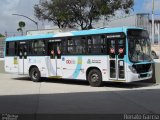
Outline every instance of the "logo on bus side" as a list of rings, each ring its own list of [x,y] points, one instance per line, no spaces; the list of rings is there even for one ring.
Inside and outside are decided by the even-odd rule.
[[[88,59],[87,64],[95,64],[93,63],[99,64],[103,61],[99,60],[94,60]]]
[[[91,64],[92,63],[91,59],[88,59],[87,64]]]
[[[76,61],[74,60],[66,60],[66,64],[76,64]]]

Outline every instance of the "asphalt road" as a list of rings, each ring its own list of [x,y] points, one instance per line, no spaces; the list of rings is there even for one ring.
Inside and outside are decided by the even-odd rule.
[[[136,113],[146,113],[155,114],[160,113],[160,84],[140,83],[125,84],[119,83],[105,83],[103,87],[96,88],[94,87],[90,87],[87,82],[79,81],[55,80],[51,79],[47,79],[40,83],[36,83],[32,82],[29,78],[24,78],[13,75],[5,74],[0,74],[0,113],[25,114],[46,114],[44,113],[51,114],[113,114]]]

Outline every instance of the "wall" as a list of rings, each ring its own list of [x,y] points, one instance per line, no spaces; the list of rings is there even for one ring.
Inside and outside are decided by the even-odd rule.
[[[155,63],[154,68],[154,74],[152,79],[151,82],[160,83],[160,72],[159,74],[160,67],[160,63]]]
[[[0,58],[3,58],[4,56],[4,43],[5,45],[4,39],[6,38],[0,38]]]
[[[137,15],[133,15],[119,18],[114,18],[112,19],[108,22],[107,23],[108,26],[111,27],[120,27],[127,26],[132,27],[130,26],[137,27],[141,27],[147,30],[148,30],[148,31],[150,35],[150,40],[152,37],[152,20],[151,22],[149,14],[135,14]],[[154,29],[155,27],[155,40],[154,38],[155,44],[158,44],[158,41],[160,45],[160,19],[156,19],[158,20],[155,20]]]
[[[155,33],[155,42],[157,45],[159,41],[160,44],[160,21],[155,21],[155,27],[154,25],[155,31],[154,30]]]
[[[4,63],[3,59],[0,59],[0,73],[5,73],[4,67]]]
[[[136,26],[137,24],[137,16],[135,15],[131,15],[133,16],[128,16],[120,18],[116,18],[111,20],[107,23],[109,27],[117,27],[130,26]]]

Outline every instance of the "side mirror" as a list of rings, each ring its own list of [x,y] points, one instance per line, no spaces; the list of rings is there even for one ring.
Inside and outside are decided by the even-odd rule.
[[[159,59],[159,57],[156,53],[155,51],[151,51],[152,60],[153,59]]]

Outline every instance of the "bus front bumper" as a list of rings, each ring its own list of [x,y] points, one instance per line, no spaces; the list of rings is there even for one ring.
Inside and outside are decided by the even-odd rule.
[[[144,80],[151,79],[153,74],[153,72],[142,73],[138,73],[128,72],[127,77],[127,81],[125,82],[131,82]]]

